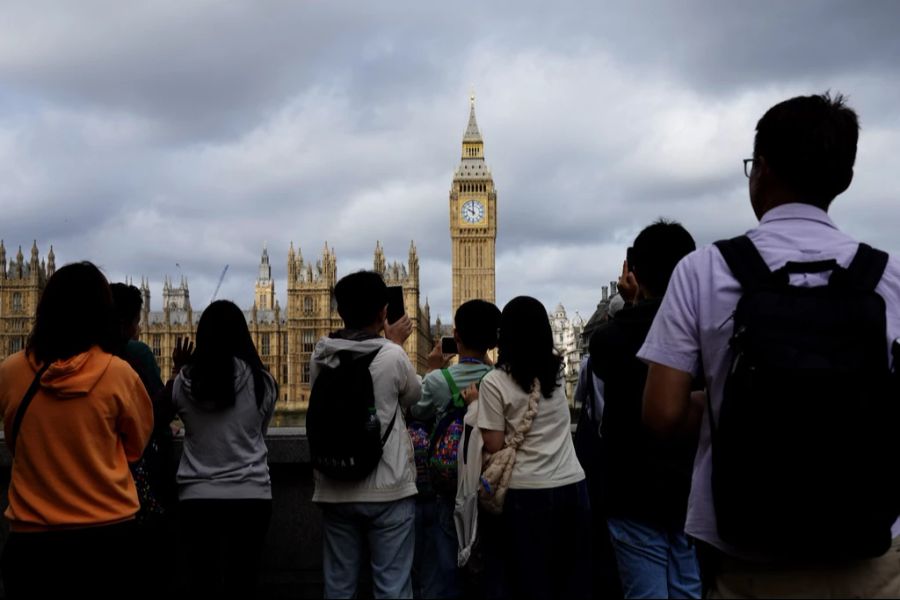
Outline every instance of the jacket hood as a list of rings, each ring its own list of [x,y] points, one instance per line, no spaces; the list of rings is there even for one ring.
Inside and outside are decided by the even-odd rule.
[[[43,375],[41,379],[41,387],[56,398],[63,399],[79,397],[89,394],[108,368],[114,356],[103,351],[98,347],[93,347],[89,350],[65,359],[54,361]],[[28,360],[32,369],[37,373],[41,366],[32,356],[28,354]]]
[[[234,358],[234,373],[233,377],[235,394],[237,396],[248,384],[252,377],[252,370],[246,362],[238,358]],[[192,395],[191,391],[192,385],[192,369],[190,365],[182,369],[184,391]]]
[[[332,368],[339,366],[340,362],[337,356],[338,352],[348,351],[357,356],[368,354],[392,342],[382,337],[373,337],[366,339],[348,339],[340,337],[326,337],[320,339],[314,348],[313,359],[316,363]]]

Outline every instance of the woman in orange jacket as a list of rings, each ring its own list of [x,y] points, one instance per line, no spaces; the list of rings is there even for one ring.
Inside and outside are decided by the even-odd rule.
[[[106,278],[92,263],[82,262],[61,267],[48,281],[37,308],[35,323],[24,350],[12,355],[0,364],[0,404],[7,444],[13,457],[8,506],[5,512],[10,528],[0,564],[6,597],[114,597],[128,593],[130,564],[133,560],[133,518],[140,505],[128,464],[141,456],[153,427],[152,405],[140,379],[128,364],[113,355],[115,336],[111,292]]]

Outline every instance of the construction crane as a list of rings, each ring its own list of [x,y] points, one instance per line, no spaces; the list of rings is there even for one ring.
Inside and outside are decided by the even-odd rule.
[[[214,292],[210,300],[210,305],[214,301],[218,293],[223,281],[229,266],[230,265],[226,264],[223,269]]]

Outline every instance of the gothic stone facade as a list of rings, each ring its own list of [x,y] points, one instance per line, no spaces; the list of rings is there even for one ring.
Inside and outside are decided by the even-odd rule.
[[[35,241],[31,249],[30,259],[26,262],[20,245],[15,258],[6,263],[6,251],[3,241],[0,239],[0,360],[24,348],[27,337],[31,329],[38,301],[48,278],[55,272],[55,258],[52,246],[45,261],[39,258],[39,252]]]
[[[281,393],[279,410],[302,410],[307,406],[309,395],[309,363],[312,351],[318,339],[342,327],[333,294],[338,277],[336,253],[326,245],[320,258],[314,262],[306,262],[292,244],[289,251],[288,268],[287,310],[283,310],[276,298],[267,249],[263,250],[253,306],[244,311],[252,337],[262,360],[279,382]],[[56,270],[52,248],[46,262],[39,260],[36,244],[32,249],[31,260],[26,262],[20,249],[16,259],[6,265],[5,247],[0,244],[0,360],[23,348],[33,323],[36,306],[47,280]],[[163,285],[161,310],[152,310],[151,292],[147,280],[139,282],[144,302],[140,322],[140,339],[151,347],[165,379],[172,369],[171,354],[179,337],[194,337],[200,312],[192,309],[188,281],[184,277],[177,283],[166,277]],[[427,303],[421,308],[419,288],[419,261],[415,246],[411,243],[407,263],[387,263],[380,242],[374,253],[373,269],[384,277],[387,284],[403,286],[405,307],[414,327],[413,333],[405,343],[405,349],[418,372],[425,373],[427,356],[431,348],[430,311]]]

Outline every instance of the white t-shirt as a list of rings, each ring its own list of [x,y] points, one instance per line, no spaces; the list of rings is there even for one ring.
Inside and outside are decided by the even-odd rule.
[[[538,402],[538,412],[527,435],[518,450],[510,481],[510,489],[543,489],[560,487],[581,481],[586,478],[575,454],[571,431],[571,420],[564,385],[555,389],[551,398],[541,397]],[[509,374],[498,368],[485,376],[480,385],[479,398],[478,426],[483,430],[505,431],[507,440],[511,438],[527,410],[528,396]]]

